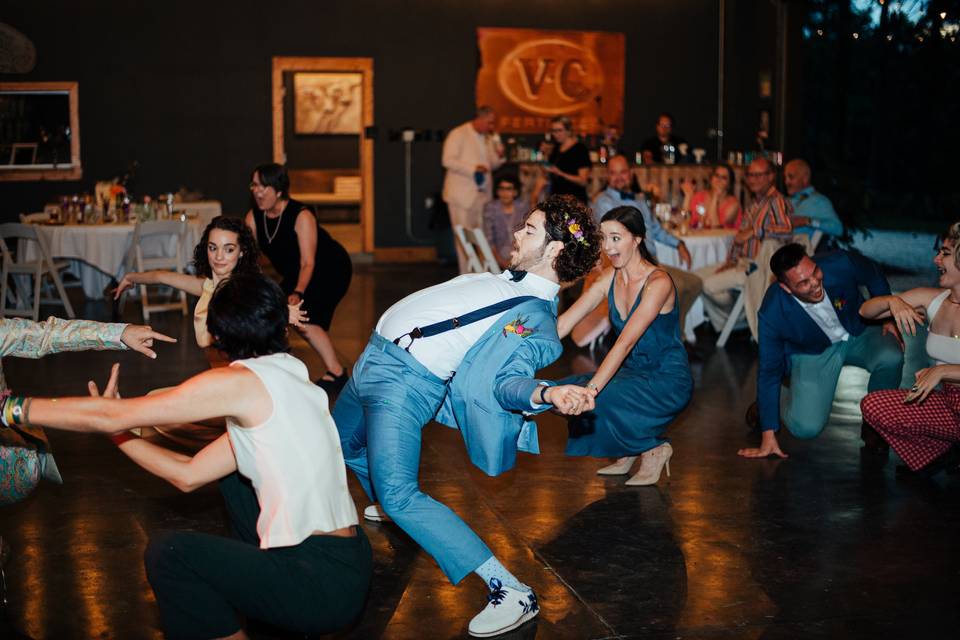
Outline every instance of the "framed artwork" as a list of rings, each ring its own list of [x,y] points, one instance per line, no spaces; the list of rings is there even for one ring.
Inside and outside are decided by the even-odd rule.
[[[362,129],[362,93],[363,73],[351,73],[299,72],[294,74],[294,122],[296,134],[321,135],[360,134]]]

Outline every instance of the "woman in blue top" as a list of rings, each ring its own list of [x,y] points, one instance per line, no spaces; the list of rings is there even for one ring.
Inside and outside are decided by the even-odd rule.
[[[627,485],[649,485],[657,482],[672,455],[672,448],[662,435],[668,425],[689,403],[693,386],[688,359],[681,340],[675,286],[669,275],[661,269],[644,245],[645,227],[641,212],[631,205],[611,209],[601,220],[602,248],[612,264],[558,320],[558,332],[561,338],[606,298],[609,304],[610,322],[617,336],[616,341],[596,372],[566,380],[584,383],[597,393],[596,409],[571,421],[566,454],[575,456],[620,457],[617,462],[597,471],[602,475],[627,474],[639,455],[642,459],[639,471],[627,481]]]

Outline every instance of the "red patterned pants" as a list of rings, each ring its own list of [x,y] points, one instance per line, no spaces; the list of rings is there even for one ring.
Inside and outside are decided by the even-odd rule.
[[[954,444],[960,442],[960,386],[944,384],[944,391],[934,390],[923,403],[903,403],[907,390],[885,390],[873,392],[864,397],[861,403],[863,418],[885,439],[911,470],[917,471],[948,451]]]

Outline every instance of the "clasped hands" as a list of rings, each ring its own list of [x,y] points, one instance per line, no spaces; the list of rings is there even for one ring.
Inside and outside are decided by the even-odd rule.
[[[577,385],[566,385],[548,386],[543,389],[543,401],[553,405],[556,412],[565,415],[576,415],[595,409],[595,402],[596,390]]]

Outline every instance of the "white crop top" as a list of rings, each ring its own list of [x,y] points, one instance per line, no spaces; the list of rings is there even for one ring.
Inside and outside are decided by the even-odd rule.
[[[928,356],[938,364],[960,364],[960,339],[946,335],[936,334],[931,331],[927,335],[926,348]],[[946,290],[933,299],[927,308],[927,327],[932,326],[933,321],[943,302],[951,292]]]
[[[257,529],[262,549],[297,545],[315,532],[327,532],[358,524],[358,515],[347,485],[346,471],[337,430],[329,411],[327,394],[309,380],[307,367],[299,360],[285,352],[272,355],[235,361],[230,366],[244,366],[255,373],[267,389],[273,403],[273,412],[265,422],[255,427],[245,428],[228,418],[227,429],[236,459],[239,472],[251,480],[261,508]]]

